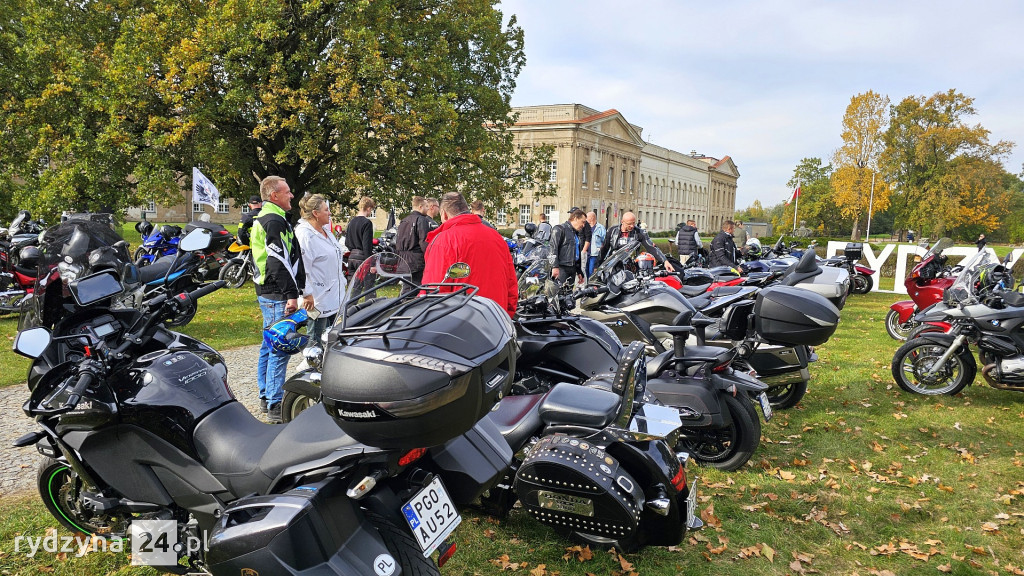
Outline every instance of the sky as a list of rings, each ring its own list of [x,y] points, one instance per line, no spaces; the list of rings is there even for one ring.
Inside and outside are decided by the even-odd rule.
[[[1024,161],[1024,43],[1020,41],[1024,17],[1024,0],[928,1],[767,0],[702,2],[637,0],[633,1],[505,0],[498,7],[507,17],[513,13],[524,30],[526,61],[512,98],[512,106],[577,103],[602,111],[616,108],[627,121],[642,127],[644,140],[681,152],[696,152],[718,158],[729,155],[739,167],[736,209],[745,208],[758,198],[766,207],[786,200],[792,191],[787,184],[801,158],[816,157],[828,162],[841,143],[841,121],[852,96],[872,90],[889,98],[892,105],[909,96],[928,96],[953,89],[974,99],[976,114],[966,121],[990,130],[990,143],[1005,140],[1019,144],[1003,165],[1010,173],[1021,174]]]

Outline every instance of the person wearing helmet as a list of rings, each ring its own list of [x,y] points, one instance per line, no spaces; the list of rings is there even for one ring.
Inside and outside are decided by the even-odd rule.
[[[749,239],[746,243],[745,253],[749,259],[759,259],[762,253],[762,246],[760,240],[755,237]]]
[[[265,329],[301,307],[311,311],[316,303],[311,296],[303,296],[305,285],[305,273],[301,250],[294,231],[286,218],[294,195],[284,178],[269,175],[260,182],[260,193],[265,203],[254,222],[251,234],[251,246],[255,267],[253,279],[264,322]],[[267,405],[268,422],[281,423],[281,403],[286,375],[288,357],[276,351],[265,341],[259,352],[257,377],[261,406]]]

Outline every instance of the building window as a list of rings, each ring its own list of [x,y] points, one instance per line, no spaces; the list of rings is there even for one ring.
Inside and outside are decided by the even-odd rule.
[[[519,225],[524,226],[530,222],[531,211],[529,204],[519,204]]]
[[[377,210],[375,207],[370,214],[369,217],[371,219],[375,219],[377,216]]]
[[[621,172],[620,185],[620,191],[621,193],[625,193],[626,187],[625,189],[626,183],[626,171],[624,168]]]
[[[551,160],[549,167],[549,182],[556,182],[557,178],[557,160]]]
[[[147,204],[146,211],[149,212],[155,213],[156,211],[156,203],[155,201],[151,201]]]
[[[496,220],[498,225],[505,226],[507,225],[507,218],[506,209],[502,208],[496,211]]]
[[[588,162],[583,162],[582,173],[582,185],[586,186],[587,184],[587,180],[589,164]]]
[[[551,214],[555,209],[555,205],[543,205],[542,211],[546,218],[549,223],[551,223]]]
[[[229,206],[227,200],[218,200],[217,213],[225,214],[229,212]]]
[[[601,168],[600,164],[595,164],[595,173],[593,185],[595,190],[599,189],[600,185],[599,180],[601,172]]]
[[[192,212],[195,213],[203,212],[204,211],[201,203],[193,203],[192,206]]]
[[[630,175],[630,184],[629,189],[631,194],[635,192],[635,188],[636,172],[631,170]]]
[[[608,172],[607,185],[609,190],[612,190],[613,188],[614,167],[609,167]]]

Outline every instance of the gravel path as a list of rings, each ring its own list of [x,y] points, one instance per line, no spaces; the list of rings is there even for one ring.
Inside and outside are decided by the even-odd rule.
[[[28,396],[27,387],[23,384],[0,388],[0,497],[26,491],[34,491],[36,467],[41,457],[34,447],[14,448],[13,443],[19,437],[35,429],[32,421],[24,414],[22,407]],[[265,421],[265,416],[260,412],[256,379],[256,366],[259,350],[259,345],[221,351],[228,367],[229,384],[235,395],[252,413]],[[301,355],[295,355],[289,365],[289,374],[293,373],[301,361]]]

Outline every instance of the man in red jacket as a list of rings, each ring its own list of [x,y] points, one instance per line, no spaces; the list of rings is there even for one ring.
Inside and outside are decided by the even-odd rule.
[[[461,194],[453,192],[444,195],[441,201],[441,226],[428,234],[423,283],[438,283],[444,280],[448,267],[457,262],[464,262],[470,266],[470,276],[459,281],[478,287],[478,295],[492,299],[504,308],[510,316],[514,316],[518,299],[518,284],[513,262],[506,242],[498,232],[484,224],[479,217],[471,212],[468,204]]]

